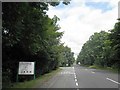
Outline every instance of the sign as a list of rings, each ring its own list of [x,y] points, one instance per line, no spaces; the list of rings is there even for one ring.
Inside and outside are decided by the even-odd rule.
[[[19,62],[19,67],[18,71],[19,69],[18,74],[21,75],[34,75],[34,71],[35,65],[34,67],[35,63],[33,62]]]

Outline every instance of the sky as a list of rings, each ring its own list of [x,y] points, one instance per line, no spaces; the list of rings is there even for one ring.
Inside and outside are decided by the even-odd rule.
[[[50,6],[49,7],[49,11],[47,13],[51,19],[55,14],[59,19],[60,17],[60,21],[58,23],[61,28],[59,31],[61,32],[62,30],[64,33],[62,39],[61,37],[61,41],[66,47],[66,45],[71,48],[72,52],[74,52],[75,59],[79,53],[80,52],[83,45],[88,39],[89,41],[89,37],[95,33],[96,32],[100,32],[102,30],[107,31],[113,29],[114,25],[117,21],[118,15],[118,4],[119,0],[71,0],[71,1],[69,5],[65,5],[61,3],[57,6],[56,7]]]

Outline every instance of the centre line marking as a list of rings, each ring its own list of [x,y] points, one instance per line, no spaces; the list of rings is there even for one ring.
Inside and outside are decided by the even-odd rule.
[[[76,86],[78,86],[78,83],[76,81]]]
[[[96,72],[91,72],[94,73]]]
[[[75,82],[77,82],[77,79],[75,79]]]
[[[75,78],[76,80],[76,75]]]
[[[113,82],[117,84],[120,84],[120,83],[109,78],[105,78],[108,80]]]

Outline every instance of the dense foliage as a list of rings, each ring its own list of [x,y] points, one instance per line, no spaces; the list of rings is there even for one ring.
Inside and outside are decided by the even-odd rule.
[[[71,52],[71,48],[70,48],[66,46],[65,47],[61,45],[61,49],[60,62],[60,66],[69,66],[73,65],[74,61],[75,61],[74,54],[75,53]]]
[[[31,2],[17,3],[14,2],[10,3],[2,3],[2,13],[3,11],[2,18],[3,16],[2,25],[2,61],[3,59],[2,65],[3,83],[3,87],[5,86],[6,88],[7,84],[5,83],[14,82],[15,82],[18,68],[19,61],[27,61],[31,62],[32,61],[36,62],[35,69],[36,67],[35,71],[36,77],[48,72],[59,67],[60,66],[64,66],[63,63],[69,63],[69,67],[74,61],[73,54],[70,49],[71,48],[65,47],[60,41],[61,36],[62,38],[63,32],[59,32],[60,27],[59,26],[56,22],[60,19],[56,16],[55,15],[52,19],[47,16],[46,12],[48,9],[48,4],[50,4],[54,6],[59,5],[56,3],[44,3],[40,2],[40,3]],[[20,78],[20,81],[28,79],[31,79],[27,77],[25,77],[24,76]],[[64,4],[68,4],[66,3],[64,2]]]
[[[89,39],[83,46],[81,51],[78,56],[77,60],[77,64],[79,62],[84,65],[96,65],[104,67],[106,67],[119,68],[120,64],[119,66],[120,62],[120,22],[119,22],[115,24],[114,29],[109,31],[109,32],[102,31],[98,33],[94,33],[94,35],[92,35]]]

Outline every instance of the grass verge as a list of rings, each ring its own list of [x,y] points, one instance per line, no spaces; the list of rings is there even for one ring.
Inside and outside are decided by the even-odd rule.
[[[93,65],[88,67],[90,68],[103,70],[106,70],[114,73],[118,73],[118,69],[117,69],[110,67],[104,67]]]
[[[12,84],[12,87],[10,88],[37,88],[35,87],[39,84],[40,87],[42,84],[50,79],[56,74],[63,69],[58,68],[60,69],[54,70],[52,72],[42,75],[34,80],[22,82],[20,82]]]

